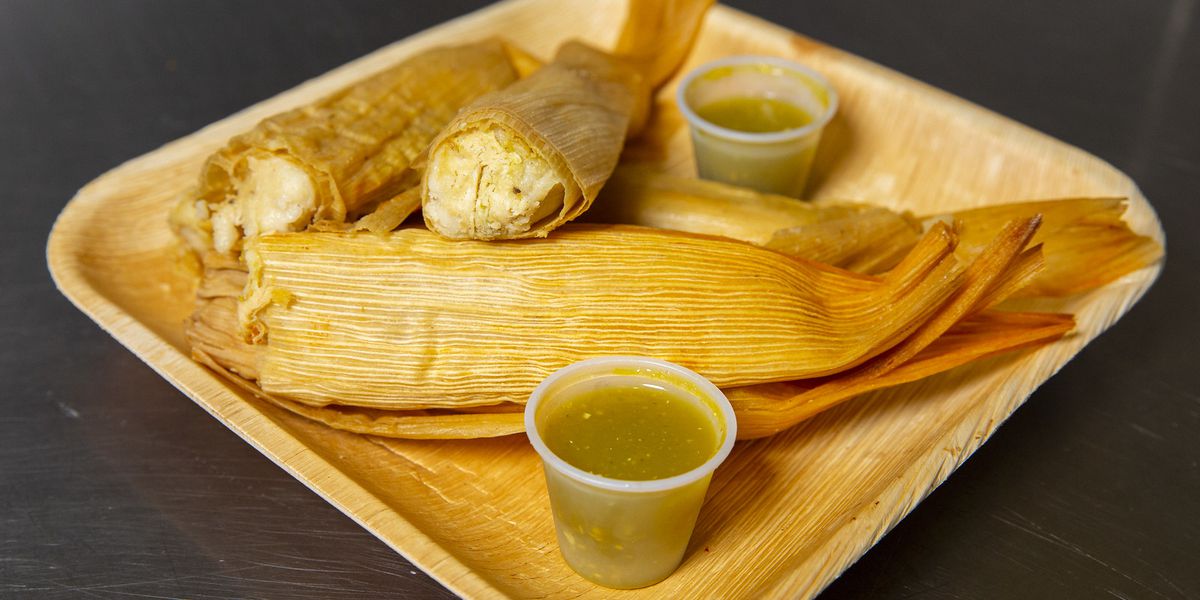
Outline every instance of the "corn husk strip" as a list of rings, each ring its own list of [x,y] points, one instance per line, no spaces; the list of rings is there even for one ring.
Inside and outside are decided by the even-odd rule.
[[[914,381],[984,358],[1020,349],[1040,346],[1061,338],[1074,328],[1074,319],[1069,315],[989,311],[964,320],[903,365],[883,373],[870,363],[853,371],[818,380],[777,383],[724,390],[738,416],[738,439],[750,439],[768,436],[796,425],[845,401],[868,392]]]
[[[916,332],[872,361],[870,369],[862,373],[861,377],[874,377],[887,372],[906,362],[947,332],[953,325],[972,313],[978,312],[988,305],[1003,300],[997,294],[1013,290],[1005,276],[1016,266],[1020,266],[1021,278],[1031,271],[1036,271],[1041,262],[1040,252],[1036,250],[1027,254],[1022,251],[1040,226],[1040,216],[1030,218],[1015,220],[1007,225],[965,271],[963,285],[956,289],[949,302],[931,319],[923,323]]]
[[[956,212],[950,216],[960,225],[959,230],[962,240],[956,252],[960,259],[966,259],[978,253],[986,244],[989,233],[1008,220],[1035,214],[1043,214],[1043,226],[1031,243],[1043,245],[1046,265],[1041,275],[1018,293],[1019,297],[1043,296],[1056,297],[1072,295],[1101,286],[1160,260],[1163,254],[1162,246],[1149,237],[1135,234],[1122,219],[1127,204],[1123,198],[1071,198],[1067,199],[1003,204]],[[928,217],[927,223],[939,217]]]
[[[382,203],[373,211],[361,217],[353,224],[352,231],[368,231],[378,234],[388,233],[396,229],[410,216],[419,209],[421,200],[419,187],[414,187]]]
[[[253,129],[230,140],[226,146],[208,158],[201,172],[198,189],[173,215],[172,224],[200,253],[213,248],[213,231],[207,215],[196,217],[193,203],[197,197],[213,210],[237,198],[238,187],[249,178],[250,159],[281,158],[306,173],[315,191],[316,208],[310,222],[342,222],[359,208],[391,198],[418,182],[407,169],[459,109],[482,94],[505,87],[517,79],[518,74],[510,60],[511,51],[496,39],[479,43],[428,50],[323,99],[264,120]]]
[[[551,63],[504,90],[481,98],[458,115],[430,145],[430,161],[422,183],[422,213],[429,229],[454,239],[517,239],[543,236],[587,210],[612,172],[627,138],[644,128],[654,88],[681,62],[712,0],[645,0],[630,3],[621,48],[626,57],[615,56],[574,41],[563,45]],[[667,23],[668,29],[640,30]]]
[[[894,267],[919,239],[919,232],[913,223],[894,212],[883,208],[871,208],[858,214],[837,219],[825,220],[815,224],[776,231],[766,245],[777,250],[862,273],[879,273]]]
[[[1134,234],[1123,223],[1118,226],[1104,226],[1089,224],[1070,225],[1059,229],[1041,241],[1047,258],[1045,271],[1017,295],[1023,297],[1058,297],[1076,294],[1105,285],[1121,277],[1159,261],[1163,255],[1163,247],[1151,238]]]
[[[247,254],[251,275],[248,298],[288,297],[243,309],[249,323],[267,343],[258,367],[260,385],[267,392],[314,405],[337,403],[380,408],[456,407],[524,401],[535,386],[554,370],[590,356],[622,354],[652,355],[690,367],[720,385],[740,385],[830,374],[857,365],[900,341],[933,315],[959,284],[951,231],[944,227],[931,231],[899,268],[879,282],[736,241],[633,227],[577,226],[549,240],[499,244],[447,241],[420,229],[404,229],[387,236],[306,233],[265,236],[254,241]]]
[[[635,64],[651,87],[656,88],[666,82],[679,67],[687,56],[699,31],[705,14],[714,1],[674,0],[638,0],[630,3],[630,10],[613,53],[627,61]]]
[[[195,308],[184,324],[184,335],[196,358],[198,351],[223,365],[229,370],[249,379],[257,378],[257,360],[261,347],[247,343],[238,332],[236,314],[239,297],[244,289],[247,277],[245,267],[233,256],[209,251],[203,258],[203,275],[197,290]]]
[[[196,308],[185,324],[185,333],[193,358],[199,359],[203,355],[220,364],[227,370],[251,380],[258,378],[257,365],[259,353],[263,347],[246,343],[238,334],[236,327],[236,313],[237,299],[232,297],[215,298],[198,300]],[[229,326],[232,321],[234,328]]]

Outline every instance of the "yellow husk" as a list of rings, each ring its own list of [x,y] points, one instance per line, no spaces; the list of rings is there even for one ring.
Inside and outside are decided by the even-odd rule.
[[[576,225],[547,240],[506,243],[450,242],[420,229],[405,229],[388,236],[307,233],[265,236],[253,241],[246,254],[252,277],[246,298],[239,310],[251,339],[266,341],[256,368],[263,391],[317,406],[331,403],[380,408],[462,407],[522,401],[552,371],[589,356],[624,354],[652,355],[690,367],[723,387],[826,375],[850,368],[892,347],[929,320],[960,284],[961,273],[950,256],[955,240],[947,227],[936,227],[898,268],[882,281],[856,275],[737,241],[631,227]]]
[[[868,392],[918,380],[990,356],[1045,344],[1061,338],[1074,328],[1074,319],[1069,315],[989,311],[962,321],[906,362],[890,370],[881,370],[872,362],[845,373],[822,379],[776,383],[724,390],[733,405],[738,421],[738,439],[750,439],[772,435],[798,424],[847,400]]]
[[[1022,297],[1039,296],[1057,297],[1075,294],[1098,287],[1160,260],[1163,254],[1162,246],[1149,237],[1135,234],[1122,219],[1127,204],[1124,198],[1070,198],[1057,200],[1036,201],[997,205],[955,212],[950,215],[960,226],[961,243],[955,253],[962,259],[968,259],[978,253],[985,244],[990,233],[1008,220],[1037,213],[1043,215],[1044,224],[1031,243],[1044,245],[1046,259],[1044,271],[1017,294]],[[926,217],[927,223],[940,217]]]
[[[618,168],[601,193],[599,200],[583,219],[592,222],[631,224],[729,237],[769,247],[812,260],[863,273],[878,273],[894,267],[916,243],[921,233],[920,224],[907,214],[863,204],[826,202],[818,205],[783,196],[769,194],[717,182],[671,176],[642,167],[623,165]]]
[[[1044,245],[1045,265],[1037,277],[1017,293],[1021,296],[1066,296],[1098,287],[1161,259],[1162,247],[1152,239],[1133,232],[1121,218],[1126,206],[1122,198],[1068,198],[994,205],[915,219],[907,214],[868,205],[827,201],[808,203],[720,183],[674,177],[637,166],[620,166],[606,186],[597,205],[588,214],[585,220],[608,223],[625,223],[733,237],[857,272],[876,273],[889,269],[915,244],[921,225],[940,221],[957,223],[961,240],[955,252],[961,261],[970,262],[990,242],[997,231],[1012,220],[1042,215],[1043,224],[1030,243]]]

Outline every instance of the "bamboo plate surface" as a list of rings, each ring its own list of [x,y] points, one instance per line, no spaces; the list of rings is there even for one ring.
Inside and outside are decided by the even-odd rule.
[[[173,195],[196,178],[201,161],[229,138],[271,114],[309,102],[413,53],[433,46],[504,34],[543,58],[569,36],[610,47],[623,17],[623,2],[611,0],[600,11],[591,0],[510,0],[412,36],[109,171],[80,190],[61,213],[47,244],[49,265],[59,289],[98,324],[233,431],[450,589],[469,597],[681,597],[703,590],[708,597],[810,597],[821,590],[949,475],[1042,383],[1131,307],[1152,284],[1161,267],[1150,267],[1085,295],[1032,307],[1074,312],[1079,324],[1077,333],[1050,346],[972,364],[932,378],[861,397],[775,437],[739,444],[715,477],[691,545],[680,569],[662,584],[624,593],[597,587],[574,574],[559,557],[538,458],[521,435],[493,440],[444,442],[388,441],[327,429],[250,398],[188,358],[180,326],[192,305],[189,277],[175,266],[175,249],[164,219]],[[841,95],[841,112],[827,131],[809,189],[809,196],[860,199],[921,213],[1026,199],[1081,195],[1123,195],[1132,199],[1127,218],[1134,229],[1162,240],[1161,227],[1151,207],[1128,176],[1089,154],[912,79],[720,5],[711,12],[685,70],[720,56],[751,53],[791,57],[824,72]],[[671,104],[673,84],[661,92],[651,132],[628,150],[626,156],[690,174],[691,154],[682,120]]]

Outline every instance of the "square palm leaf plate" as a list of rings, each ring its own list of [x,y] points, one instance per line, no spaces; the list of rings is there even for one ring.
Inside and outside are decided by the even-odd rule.
[[[1042,383],[1131,307],[1152,284],[1160,268],[1154,265],[1085,295],[1041,304],[1035,308],[1073,312],[1079,321],[1076,333],[1049,346],[978,362],[934,377],[863,396],[771,438],[741,443],[715,477],[691,546],[678,572],[655,587],[622,592],[596,587],[572,572],[559,557],[538,459],[522,436],[472,441],[393,441],[331,430],[277,409],[237,390],[189,358],[180,325],[192,307],[190,279],[176,264],[176,250],[165,220],[172,198],[194,180],[205,157],[264,117],[306,103],[426,48],[501,35],[546,58],[568,37],[610,47],[624,15],[624,2],[583,0],[508,0],[402,40],[116,168],[83,187],[61,213],[48,242],[48,260],[57,285],[70,300],[155,370],[276,463],[456,593],[472,597],[679,597],[699,591],[710,597],[813,596],[870,547],[959,465]],[[709,15],[685,69],[732,53],[777,55],[804,62],[825,74],[842,97],[840,113],[827,131],[808,195],[862,200],[922,213],[1028,199],[1086,195],[1125,196],[1131,200],[1127,218],[1134,230],[1163,239],[1154,211],[1128,176],[1089,154],[895,72],[726,7],[716,6]],[[691,172],[691,151],[682,119],[671,103],[674,81],[660,93],[651,130],[626,153],[682,173]]]

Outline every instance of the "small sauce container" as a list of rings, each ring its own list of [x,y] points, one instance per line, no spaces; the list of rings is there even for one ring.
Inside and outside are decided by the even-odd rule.
[[[560,551],[570,567],[590,581],[610,588],[631,589],[655,584],[670,575],[682,561],[713,472],[730,453],[736,436],[736,420],[730,403],[717,387],[689,369],[660,360],[638,357],[603,357],[577,362],[550,375],[531,395],[524,414],[527,437],[542,459]],[[617,463],[640,459],[640,451],[628,456],[618,452],[616,458],[602,456],[613,447],[653,436],[653,426],[636,431],[617,425],[643,416],[597,414],[596,403],[580,405],[581,398],[595,399],[610,391],[619,391],[639,386],[688,405],[673,408],[694,410],[713,437],[701,440],[705,445],[698,465],[673,475],[646,479],[616,478],[597,473],[608,469],[595,460],[582,460],[578,452],[555,452],[551,448],[584,452],[583,458],[615,458]],[[571,448],[576,439],[562,439],[555,427],[566,427],[563,412],[576,411],[575,419],[611,420],[594,431],[601,433],[584,448]],[[684,440],[673,437],[672,447]],[[589,449],[598,451],[597,456],[588,456]],[[676,423],[662,423],[665,429]]]
[[[758,56],[734,56],[708,63],[690,72],[677,88],[677,104],[689,124],[697,168],[701,177],[767,192],[799,197],[803,192],[823,129],[836,113],[838,102],[837,94],[823,76],[808,67],[779,58]],[[742,122],[751,127],[738,127],[738,123],[713,119],[712,114],[731,115],[730,110],[720,111],[721,105],[742,104],[751,109],[754,102],[762,103],[758,111],[740,111],[743,116],[756,113],[779,116],[777,108],[786,108],[788,113],[798,111],[806,117],[803,121],[785,118],[775,121],[777,128],[769,132],[753,125],[762,118]]]

